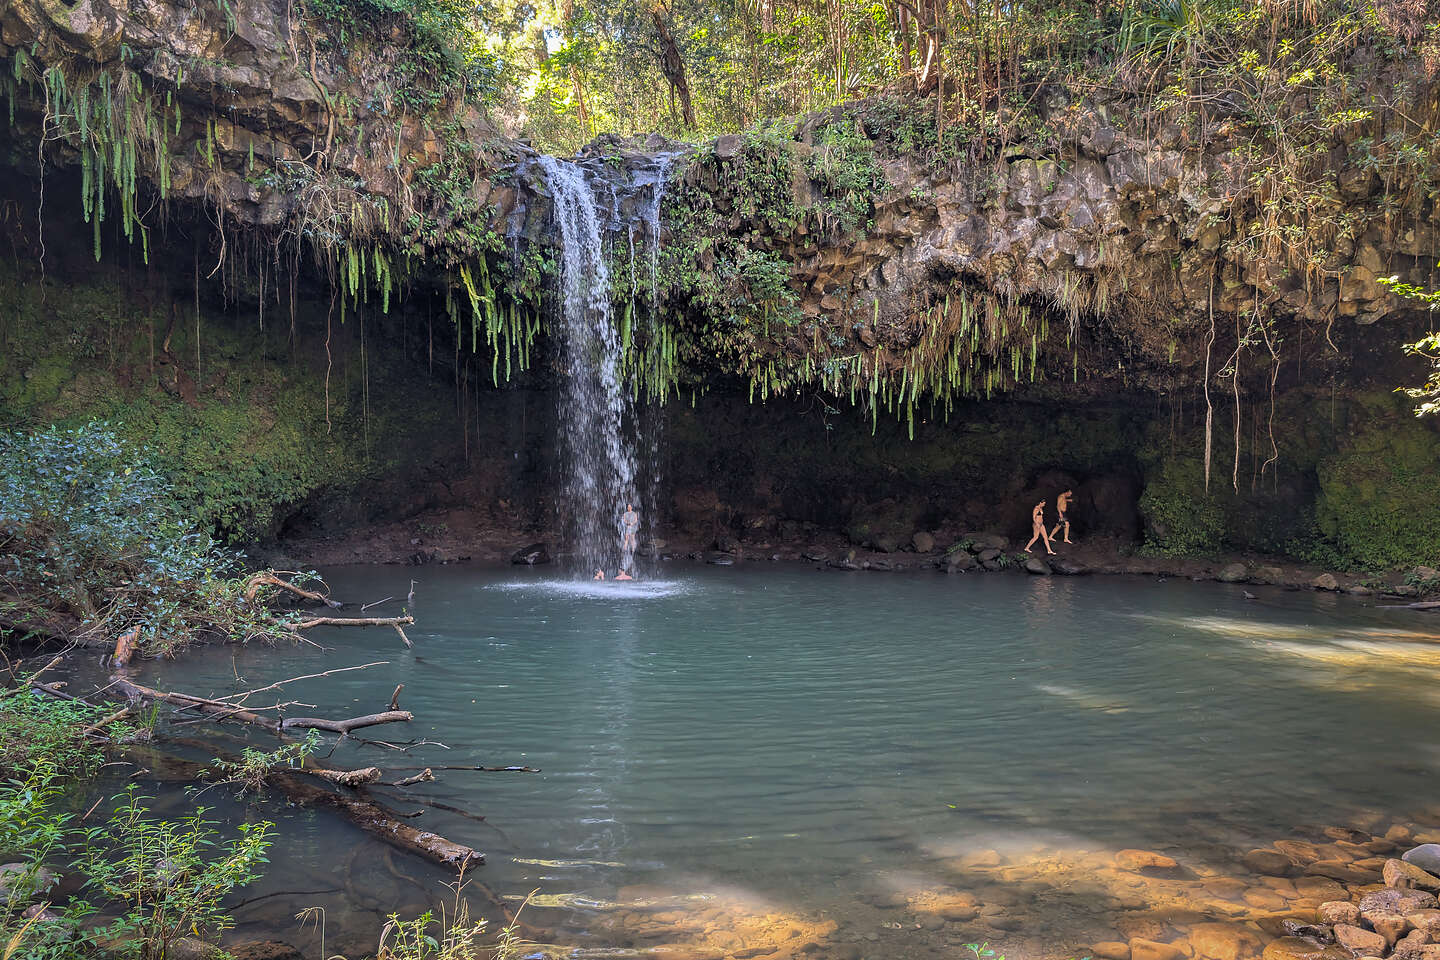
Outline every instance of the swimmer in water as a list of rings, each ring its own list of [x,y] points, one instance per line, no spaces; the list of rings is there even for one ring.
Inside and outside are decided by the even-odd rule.
[[[606,579],[605,573],[603,569],[597,569],[592,579],[598,581],[602,581]]]
[[[630,581],[635,579],[622,568],[614,579],[618,581]]]

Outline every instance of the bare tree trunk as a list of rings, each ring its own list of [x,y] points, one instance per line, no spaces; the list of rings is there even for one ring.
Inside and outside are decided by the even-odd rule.
[[[657,6],[651,9],[653,24],[663,49],[660,67],[670,86],[672,93],[679,98],[683,123],[687,128],[695,127],[695,117],[683,62],[674,39],[667,25],[661,8]]]

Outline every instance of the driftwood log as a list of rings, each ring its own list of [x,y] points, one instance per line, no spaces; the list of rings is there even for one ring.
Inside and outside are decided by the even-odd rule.
[[[314,591],[307,590],[277,576],[275,571],[268,570],[255,573],[247,580],[244,592],[246,600],[253,601],[261,588],[268,585],[283,589],[311,602],[321,603],[332,609],[340,609],[343,603],[330,599],[327,595]]]
[[[345,735],[356,729],[380,724],[413,720],[413,715],[410,711],[393,710],[342,720],[303,717],[293,718],[268,717],[228,702],[203,698],[181,693],[160,691],[117,676],[112,679],[113,687],[130,697],[160,701],[211,716],[217,719],[254,724],[277,734],[293,729],[320,729]]]
[[[449,840],[434,833],[420,830],[400,822],[377,805],[365,799],[338,794],[308,782],[296,773],[278,772],[269,777],[269,782],[284,792],[291,801],[304,806],[329,807],[338,811],[362,830],[398,848],[421,856],[433,862],[459,870],[484,864],[484,855],[470,847]]]
[[[322,616],[311,617],[287,625],[295,633],[318,626],[389,626],[395,629],[408,648],[414,646],[403,630],[403,625],[414,624],[414,618],[410,615],[394,617],[343,618]]]

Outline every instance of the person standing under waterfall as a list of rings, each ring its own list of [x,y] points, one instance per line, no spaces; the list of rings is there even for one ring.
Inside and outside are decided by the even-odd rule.
[[[628,553],[637,550],[637,536],[640,520],[631,503],[627,502],[625,510],[621,517],[622,533],[622,550]]]
[[[1057,523],[1049,534],[1050,540],[1054,540],[1063,526],[1064,529],[1064,543],[1068,544],[1072,543],[1070,536],[1070,523],[1066,515],[1069,504],[1073,497],[1073,491],[1068,489],[1057,496],[1057,508],[1058,518]]]
[[[1047,501],[1043,500],[1036,504],[1032,511],[1032,537],[1023,549],[1028,552],[1038,539],[1043,540],[1048,554],[1056,553],[1052,548],[1050,538],[1045,524],[1044,511]]]

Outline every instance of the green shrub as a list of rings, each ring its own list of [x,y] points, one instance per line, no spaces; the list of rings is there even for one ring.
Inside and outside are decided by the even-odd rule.
[[[167,480],[152,467],[148,452],[123,442],[106,423],[94,422],[72,429],[0,434],[0,570],[5,578],[0,609],[13,622],[42,624],[101,642],[136,628],[141,644],[167,652],[201,633],[214,632],[243,639],[280,635],[278,625],[259,604],[243,602],[239,582],[226,574],[238,571],[240,555],[227,550],[199,530]]]
[[[1349,562],[1366,569],[1382,569],[1434,562],[1440,558],[1440,437],[1429,422],[1410,418],[1391,396],[1362,399],[1363,428],[1351,436],[1340,452],[1320,464],[1318,472],[1320,488],[1315,511],[1319,527]]]
[[[273,823],[240,823],[237,837],[221,843],[215,822],[205,819],[205,807],[175,822],[150,819],[134,784],[123,793],[108,824],[84,832],[85,849],[79,866],[88,879],[87,888],[105,904],[119,910],[120,916],[100,931],[101,938],[120,940],[122,945],[113,955],[136,960],[162,960],[178,938],[218,933],[234,925],[220,905],[232,891],[257,879],[270,842]]]
[[[1221,548],[1226,532],[1226,513],[1213,484],[1210,494],[1205,491],[1202,458],[1188,456],[1166,458],[1154,473],[1147,474],[1146,485],[1140,500],[1140,509],[1146,523],[1146,546],[1149,551],[1165,555],[1213,554]]]

